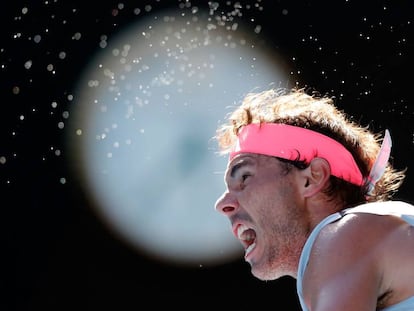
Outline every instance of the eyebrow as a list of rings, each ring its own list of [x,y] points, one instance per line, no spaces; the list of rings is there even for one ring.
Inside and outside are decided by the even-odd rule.
[[[240,161],[233,166],[232,167],[230,171],[230,175],[233,179],[236,174],[238,170],[245,166],[253,164],[252,163],[250,159],[244,159]]]

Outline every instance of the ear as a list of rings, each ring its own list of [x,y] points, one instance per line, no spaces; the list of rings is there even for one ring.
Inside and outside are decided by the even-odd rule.
[[[331,174],[331,170],[328,161],[322,158],[314,158],[310,163],[307,169],[303,170],[304,177],[303,193],[305,197],[310,197],[322,191],[326,186],[329,181]]]

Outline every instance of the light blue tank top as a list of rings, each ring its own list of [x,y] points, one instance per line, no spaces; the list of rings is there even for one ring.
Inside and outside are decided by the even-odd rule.
[[[414,227],[414,206],[404,202],[398,201],[393,201],[391,202],[376,202],[365,204],[352,208],[347,209],[337,213],[328,216],[317,225],[311,233],[303,248],[299,263],[296,285],[299,299],[303,311],[309,311],[304,301],[302,283],[304,274],[309,258],[312,247],[317,236],[323,227],[343,217],[344,215],[352,213],[368,213],[380,215],[394,215],[401,218]],[[414,296],[413,296],[405,300],[392,306],[382,309],[382,311],[414,311]]]

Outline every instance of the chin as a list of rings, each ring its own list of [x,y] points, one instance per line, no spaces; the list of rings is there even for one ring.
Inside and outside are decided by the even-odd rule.
[[[254,267],[252,265],[251,271],[252,275],[258,279],[264,281],[270,281],[278,279],[284,276],[286,274],[281,273],[278,271],[272,270],[268,268],[264,268]]]

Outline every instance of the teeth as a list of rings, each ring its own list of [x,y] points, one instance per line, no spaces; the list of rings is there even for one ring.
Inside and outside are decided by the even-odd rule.
[[[245,256],[247,256],[253,249],[256,245],[256,243],[253,243],[247,247],[245,251]]]
[[[244,232],[249,229],[247,226],[243,225],[239,225],[239,227],[237,229],[237,234],[239,239],[246,239],[242,237],[243,232]]]

